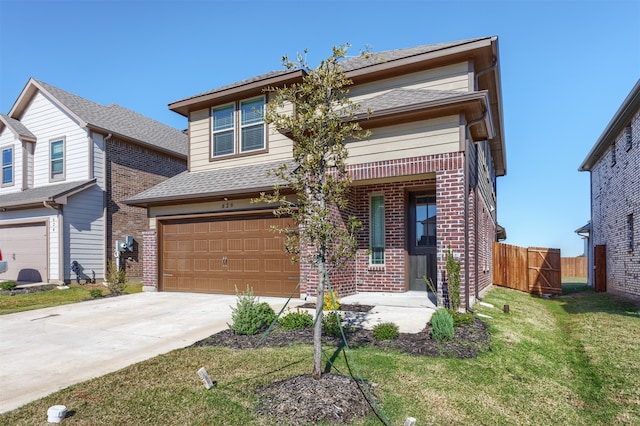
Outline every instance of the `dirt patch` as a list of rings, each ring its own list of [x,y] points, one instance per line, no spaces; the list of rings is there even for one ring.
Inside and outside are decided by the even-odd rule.
[[[306,425],[321,422],[332,424],[347,424],[370,413],[372,405],[359,383],[349,377],[325,373],[319,381],[309,375],[295,376],[259,389],[260,401],[257,408],[258,413],[278,419],[278,424]],[[455,329],[454,339],[449,342],[439,342],[431,339],[429,326],[419,333],[401,333],[396,340],[379,341],[374,338],[372,331],[360,328],[351,329],[346,332],[347,343],[350,348],[368,347],[383,350],[395,350],[415,356],[440,357],[473,358],[490,347],[490,337],[487,324],[476,318],[472,324],[462,325]],[[237,349],[255,348],[263,337],[262,333],[253,336],[237,335],[228,328],[196,343],[192,346],[216,346]],[[259,345],[267,347],[279,347],[295,344],[312,344],[314,331],[310,328],[299,330],[286,330],[275,326]],[[344,346],[341,338],[322,335],[323,344],[337,347]],[[375,390],[375,386],[369,385],[369,389]]]
[[[375,307],[370,305],[350,304],[341,304],[339,309],[339,311],[360,312],[368,312]],[[297,307],[299,308],[312,309],[316,310],[316,305],[313,303],[306,303]]]

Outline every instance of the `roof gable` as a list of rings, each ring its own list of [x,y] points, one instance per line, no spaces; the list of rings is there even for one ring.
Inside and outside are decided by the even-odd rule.
[[[16,121],[20,119],[33,96],[40,91],[59,107],[69,114],[81,126],[106,134],[110,133],[127,139],[144,146],[166,152],[172,155],[187,158],[187,136],[181,131],[125,108],[116,104],[104,106],[68,92],[41,81],[31,78],[23,90],[8,116]]]
[[[37,140],[36,136],[32,133],[21,122],[6,115],[0,113],[0,122],[3,126],[8,128],[14,135],[17,139],[24,140],[34,142]],[[0,130],[3,128],[0,126]]]

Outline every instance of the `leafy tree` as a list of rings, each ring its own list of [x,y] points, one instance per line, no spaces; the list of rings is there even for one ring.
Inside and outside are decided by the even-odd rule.
[[[350,181],[345,162],[348,155],[345,142],[351,139],[363,137],[367,135],[353,118],[359,108],[347,96],[350,83],[340,66],[340,61],[345,58],[348,46],[333,47],[332,55],[321,62],[317,68],[311,69],[302,55],[298,54],[296,62],[290,61],[286,55],[282,59],[283,65],[290,70],[296,69],[304,71],[302,82],[287,86],[267,89],[272,95],[266,108],[265,121],[293,140],[293,151],[294,169],[285,165],[273,171],[298,198],[294,201],[289,201],[277,185],[272,194],[261,194],[260,200],[280,203],[275,215],[291,217],[298,233],[280,229],[286,236],[286,248],[293,256],[316,271],[318,277],[316,319],[314,327],[314,353],[313,376],[318,378],[322,375],[321,362],[322,304],[329,273],[354,257],[357,247],[355,235],[361,224],[354,216],[346,217],[341,213],[348,203],[348,189]]]

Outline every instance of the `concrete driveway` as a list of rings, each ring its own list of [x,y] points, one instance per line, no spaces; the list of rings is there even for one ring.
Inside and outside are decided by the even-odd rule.
[[[0,412],[6,412],[68,386],[115,371],[127,366],[193,343],[226,328],[231,316],[231,307],[236,305],[236,296],[160,292],[134,294],[0,316]],[[278,311],[287,299],[261,297],[260,301],[267,301]]]

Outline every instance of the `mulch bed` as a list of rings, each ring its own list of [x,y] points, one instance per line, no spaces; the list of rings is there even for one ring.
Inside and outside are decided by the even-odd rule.
[[[359,383],[349,377],[325,373],[318,381],[310,375],[295,376],[269,385],[257,391],[260,396],[257,412],[278,419],[278,424],[306,425],[321,422],[332,424],[348,424],[355,419],[364,417],[372,411],[371,405]],[[430,338],[430,325],[418,333],[401,333],[397,339],[377,342],[371,330],[356,328],[346,332],[347,342],[350,348],[364,347],[385,350],[395,350],[414,356],[472,358],[489,348],[490,338],[487,324],[476,318],[472,324],[459,326],[455,330],[454,340],[447,342],[439,342]],[[210,346],[225,347],[235,349],[254,349],[262,337],[262,333],[253,336],[239,335],[228,329],[196,342],[193,346],[203,347]],[[286,330],[275,326],[264,340],[260,343],[261,347],[281,347],[294,344],[313,344],[313,330],[309,328],[300,330]],[[324,345],[343,346],[342,338],[323,335],[322,340]],[[375,386],[368,386],[371,391],[375,391]]]

